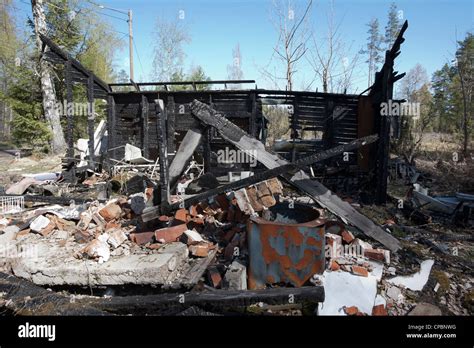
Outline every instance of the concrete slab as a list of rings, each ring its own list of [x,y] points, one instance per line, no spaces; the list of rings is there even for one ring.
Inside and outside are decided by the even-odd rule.
[[[100,264],[96,260],[82,259],[76,259],[73,255],[85,245],[75,243],[71,237],[65,245],[59,241],[33,234],[29,234],[17,242],[18,251],[28,247],[29,253],[14,255],[3,260],[10,264],[12,272],[17,276],[29,280],[38,285],[74,285],[85,286],[133,284],[148,285],[160,285],[169,282],[171,278],[179,276],[179,269],[188,260],[188,250],[185,244],[178,242],[172,243],[154,251],[147,251],[143,250],[138,253],[111,257],[107,262]]]

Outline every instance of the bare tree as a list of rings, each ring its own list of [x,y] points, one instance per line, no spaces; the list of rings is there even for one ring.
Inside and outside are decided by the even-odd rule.
[[[420,64],[416,64],[407,74],[401,82],[401,86],[398,94],[400,98],[406,100],[411,106],[410,110],[417,110],[417,114],[410,114],[402,113],[401,118],[401,130],[400,137],[395,144],[395,150],[402,155],[411,163],[415,157],[422,143],[424,134],[432,122],[435,114],[432,110],[432,97],[430,91],[429,79],[426,70]]]
[[[351,51],[351,45],[347,46],[343,41],[339,32],[340,22],[335,26],[334,19],[334,4],[331,0],[329,13],[327,13],[327,20],[328,28],[326,37],[322,38],[323,43],[319,44],[314,29],[311,34],[311,41],[312,45],[308,55],[307,59],[315,75],[315,79],[319,80],[322,86],[324,92],[344,92],[351,87],[353,74],[358,58],[358,53],[355,53],[353,57],[349,58],[346,53]]]
[[[45,59],[42,50],[43,45],[39,34],[46,34],[47,29],[46,25],[43,0],[31,0],[35,28],[36,44],[40,59],[39,64],[39,69],[43,101],[43,106],[45,117],[48,123],[52,136],[51,146],[54,154],[62,153],[66,148],[66,144],[60,120],[60,116],[56,108],[57,102],[51,70],[51,67]],[[46,46],[45,51],[49,49]]]
[[[168,20],[162,17],[158,17],[156,22],[154,34],[153,32],[155,42],[153,64],[154,74],[153,78],[163,81],[171,81],[178,76],[184,76],[183,69],[185,55],[183,45],[190,42],[191,40],[186,28],[185,28],[182,20],[178,19]]]
[[[231,80],[242,80],[243,78],[242,63],[242,58],[240,50],[240,46],[241,45],[237,44],[232,53],[233,58],[232,63],[231,65],[227,65],[228,79]],[[229,85],[230,90],[231,89],[241,89],[241,84],[233,84]]]
[[[300,61],[307,52],[307,48],[306,44],[310,36],[310,32],[308,23],[311,7],[312,9],[312,0],[309,0],[304,7],[295,7],[290,0],[274,0],[272,4],[270,18],[279,35],[278,40],[274,48],[274,54],[271,56],[276,58],[284,68],[284,76],[278,74],[275,70],[271,72],[270,68],[263,69],[263,74],[278,86],[278,81],[285,80],[288,91],[293,89],[294,77],[297,72],[297,68]]]

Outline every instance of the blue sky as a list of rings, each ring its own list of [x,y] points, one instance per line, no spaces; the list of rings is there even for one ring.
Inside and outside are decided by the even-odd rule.
[[[227,65],[232,63],[232,49],[239,42],[242,55],[242,67],[245,79],[255,79],[260,88],[272,88],[271,83],[262,76],[261,69],[268,64],[278,36],[269,19],[269,11],[271,0],[197,0],[94,0],[95,2],[118,9],[133,9],[133,28],[136,47],[135,58],[135,75],[137,81],[150,81],[153,57],[153,36],[154,26],[158,15],[177,19],[180,10],[184,11],[185,16],[184,20],[192,39],[191,43],[185,46],[187,69],[192,65],[201,65],[208,76],[215,80],[227,78]],[[409,28],[405,34],[406,40],[401,49],[402,53],[397,59],[396,71],[406,72],[417,63],[421,64],[430,75],[437,69],[450,60],[455,50],[455,40],[463,38],[466,32],[473,29],[474,9],[473,0],[402,0],[396,2],[398,9],[403,11],[403,17],[409,21]],[[335,23],[341,23],[340,32],[346,44],[352,46],[352,53],[359,50],[366,42],[367,34],[367,22],[374,17],[378,18],[383,32],[391,1],[375,0],[334,0]],[[314,0],[314,7],[311,21],[317,32],[323,34],[327,27],[326,16],[329,6],[329,0]],[[367,87],[367,67],[362,58],[354,79],[356,92],[360,92]],[[296,77],[295,89],[301,89],[303,85],[312,79],[311,72],[307,63],[303,62]],[[123,68],[128,71],[128,47],[117,55],[115,62],[116,68]],[[102,17],[110,22],[111,29],[123,32],[127,31],[127,22],[107,17]],[[20,18],[31,12],[29,6],[23,2],[19,2],[18,6],[21,11]],[[122,16],[116,12],[103,11],[103,13]],[[305,1],[293,0],[297,4]],[[348,51],[348,57],[353,56]]]

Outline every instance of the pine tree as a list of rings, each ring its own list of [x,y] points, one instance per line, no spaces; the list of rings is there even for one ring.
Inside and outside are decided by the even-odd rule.
[[[388,50],[391,48],[397,37],[401,28],[401,24],[399,18],[396,4],[392,2],[388,14],[388,19],[387,24],[385,27],[385,33],[384,42],[386,45],[386,49]]]
[[[366,48],[360,51],[361,54],[367,54],[367,58],[366,63],[368,63],[369,68],[368,79],[368,87],[373,83],[373,78],[378,66],[378,63],[382,62],[382,56],[381,54],[382,50],[381,46],[383,37],[381,35],[379,31],[379,24],[378,19],[374,18],[367,25],[369,28],[367,32],[369,34],[367,40],[367,44]]]

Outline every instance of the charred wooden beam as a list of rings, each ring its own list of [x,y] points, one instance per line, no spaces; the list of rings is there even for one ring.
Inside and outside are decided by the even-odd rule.
[[[75,300],[79,302],[106,312],[115,314],[140,313],[157,313],[171,309],[178,309],[182,310],[194,306],[217,309],[245,307],[261,302],[272,305],[281,304],[288,304],[289,295],[293,298],[295,303],[311,302],[315,303],[324,302],[325,295],[323,286],[309,286],[311,287],[289,288],[272,288],[260,290],[221,290],[183,293],[171,293],[143,296],[130,296],[122,297],[116,296],[108,298],[87,298]]]
[[[169,155],[173,154],[171,158],[174,158],[174,154],[176,150],[175,133],[175,125],[176,121],[175,106],[174,97],[172,96],[168,96],[167,111],[167,115],[168,123],[167,121],[168,131],[168,147]]]
[[[70,158],[74,157],[74,138],[73,134],[74,124],[74,108],[68,106],[73,104],[73,87],[72,74],[71,69],[72,71],[72,66],[71,61],[68,56],[65,66],[65,75],[66,89],[67,113],[67,128],[66,132],[68,149],[67,149],[66,156]]]
[[[53,291],[49,291],[30,282],[2,272],[0,272],[0,291],[2,294],[3,305],[9,310],[18,315],[41,315],[45,316],[56,315],[79,315],[96,316],[111,315],[87,305],[72,302],[70,298],[59,294]]]
[[[149,133],[148,129],[149,117],[149,107],[147,98],[143,95],[142,94],[141,109],[142,131],[142,143],[143,155],[145,158],[149,158]]]
[[[156,99],[155,102],[156,106],[156,110],[157,122],[156,121],[158,139],[159,153],[160,177],[160,185],[161,201],[163,208],[169,204],[170,188],[169,178],[168,161],[167,136],[167,115],[166,110],[164,106],[164,101],[161,99]]]
[[[109,94],[107,106],[108,108],[107,116],[108,142],[108,158],[116,158],[115,149],[117,145],[116,136],[116,127],[115,104],[115,100],[113,96]]]
[[[73,67],[75,69],[81,73],[87,78],[92,76],[94,82],[102,89],[106,92],[110,92],[111,90],[108,84],[103,81],[98,77],[86,69],[80,62],[73,58],[69,57]],[[46,44],[50,49],[53,52],[65,62],[68,60],[68,54],[50,39],[44,35],[40,33],[40,37],[44,44]]]
[[[316,180],[311,180],[307,174],[303,171],[299,171],[293,176],[287,174],[281,175],[294,186],[310,195],[316,202],[338,216],[345,222],[354,225],[364,233],[378,241],[393,251],[397,251],[400,247],[400,242],[377,225],[371,220],[360,213],[348,203],[343,201],[336,195]],[[290,163],[274,154],[267,151],[262,143],[256,139],[251,137],[238,127],[227,119],[220,113],[214,110],[204,103],[194,100],[191,104],[191,110],[194,115],[203,122],[216,128],[222,137],[240,149],[246,151],[268,168],[271,169]]]
[[[89,154],[89,167],[92,169],[96,168],[94,159],[95,155],[95,151],[94,136],[95,130],[94,123],[95,117],[93,105],[94,105],[94,79],[92,75],[88,77],[87,90],[87,97],[89,105],[88,110],[88,116],[87,121],[89,141],[88,140]]]

